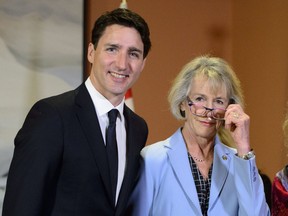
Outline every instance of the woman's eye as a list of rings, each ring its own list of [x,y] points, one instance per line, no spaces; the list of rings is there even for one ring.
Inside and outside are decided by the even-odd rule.
[[[198,102],[204,101],[204,98],[202,97],[196,97],[194,100]]]
[[[225,103],[221,100],[216,100],[216,103],[220,105],[223,105]]]

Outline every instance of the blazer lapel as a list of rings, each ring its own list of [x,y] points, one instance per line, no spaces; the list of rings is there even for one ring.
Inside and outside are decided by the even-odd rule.
[[[147,134],[143,134],[144,128],[138,128],[139,124],[134,117],[135,115],[125,104],[124,109],[124,115],[126,123],[126,135],[127,133],[126,142],[126,167],[124,177],[117,204],[117,211],[116,215],[120,215],[118,214],[127,206],[125,206],[129,197],[130,191],[131,193],[137,177],[135,177],[139,170],[140,150],[144,147],[143,136],[147,138]]]
[[[213,163],[212,180],[210,190],[209,207],[213,206],[217,199],[228,176],[230,164],[231,164],[231,156],[229,152],[220,143],[220,141],[218,137],[216,137],[214,151],[214,159]]]
[[[77,89],[79,90],[75,100],[76,106],[76,110],[79,121],[83,129],[83,133],[84,133],[87,139],[89,145],[94,156],[95,161],[98,169],[99,169],[105,187],[112,201],[112,193],[111,188],[109,182],[109,171],[108,164],[105,147],[99,123],[95,109],[91,98],[84,84],[83,84]]]
[[[175,177],[176,177],[184,192],[194,212],[198,212],[197,215],[202,215],[201,210],[194,181],[188,157],[187,149],[186,148],[182,135],[180,128],[171,138],[168,144],[168,145],[165,146],[171,150],[167,151],[168,157],[171,163],[172,169],[173,169],[175,173]]]

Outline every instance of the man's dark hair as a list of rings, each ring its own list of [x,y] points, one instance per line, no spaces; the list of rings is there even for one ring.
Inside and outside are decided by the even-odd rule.
[[[96,48],[99,40],[108,25],[109,26],[115,24],[121,25],[123,26],[135,28],[139,33],[141,37],[142,41],[144,45],[144,50],[143,57],[145,58],[148,54],[149,51],[151,47],[150,34],[149,28],[147,24],[143,18],[139,15],[138,14],[127,9],[118,8],[114,10],[109,12],[105,13],[98,18],[95,23],[92,32],[92,43],[93,43],[95,48]]]

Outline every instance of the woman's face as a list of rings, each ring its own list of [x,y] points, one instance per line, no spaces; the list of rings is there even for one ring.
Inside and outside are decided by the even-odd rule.
[[[185,112],[186,117],[186,121],[184,125],[185,130],[188,130],[192,136],[197,136],[208,139],[214,138],[216,134],[218,129],[224,121],[222,120],[216,120],[212,116],[217,117],[217,110],[221,110],[218,112],[225,114],[225,109],[227,108],[229,100],[228,100],[226,87],[224,85],[220,85],[216,88],[212,88],[211,84],[205,77],[199,76],[194,78],[192,82],[190,93],[187,95],[190,99],[190,106],[188,105],[188,101],[184,101],[181,106],[181,110]],[[217,108],[215,112],[214,108]]]

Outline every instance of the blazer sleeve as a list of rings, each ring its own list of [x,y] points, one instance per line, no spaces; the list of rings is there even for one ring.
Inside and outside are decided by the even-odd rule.
[[[3,206],[3,216],[14,216],[18,215],[27,216],[50,215],[47,211],[52,206],[56,188],[56,183],[61,161],[62,147],[62,132],[61,119],[56,109],[46,103],[42,100],[34,105],[28,114],[22,127],[16,137],[14,143],[15,147],[13,156],[9,171],[5,196]],[[44,215],[44,208],[46,212]]]
[[[147,150],[150,148],[145,147],[141,152],[141,160],[140,177],[135,189],[134,190],[131,196],[129,201],[128,208],[129,215],[136,216],[146,216],[151,215],[151,211],[155,194],[157,193],[156,189],[160,187],[157,186],[157,180],[156,176],[161,176],[159,175],[155,175],[155,173],[153,172],[159,173],[158,167],[158,161],[153,160],[153,156],[152,158],[147,155],[146,156]]]
[[[235,182],[239,204],[239,210],[238,215],[257,216],[261,215],[265,216],[266,215],[270,215],[270,211],[267,203],[266,202],[263,184],[262,180],[258,172],[258,167],[257,169],[256,163],[255,156],[249,160],[245,160],[238,157],[234,154],[235,160],[234,168],[235,170]]]

